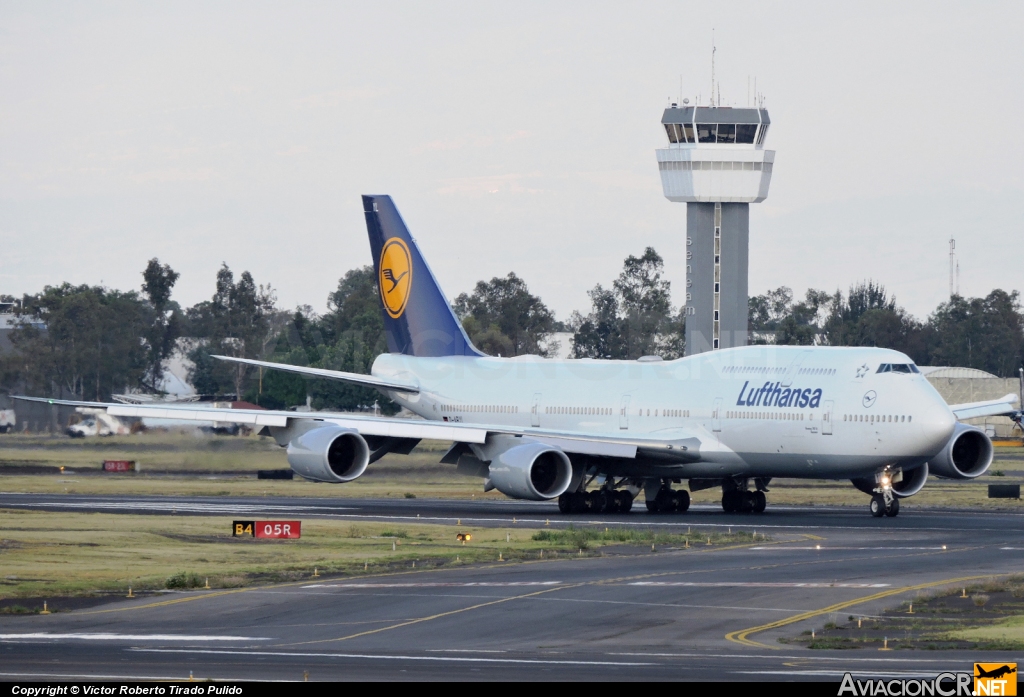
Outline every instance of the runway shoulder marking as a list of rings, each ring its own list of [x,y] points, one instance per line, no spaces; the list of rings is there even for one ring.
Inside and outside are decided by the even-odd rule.
[[[205,642],[228,641],[269,641],[270,637],[259,637],[214,635],[142,634],[94,633],[55,633],[38,632],[34,633],[12,633],[0,634],[0,641],[19,640],[44,640],[69,639],[93,641],[194,641]]]
[[[729,641],[748,646],[766,649],[777,649],[777,647],[754,641],[748,638],[752,634],[778,628],[807,619],[845,609],[852,606],[900,594],[907,592],[985,578],[992,578],[1001,574],[988,574],[954,578],[891,589],[870,595],[834,604],[827,607],[808,611],[762,625],[728,633],[724,637]]]
[[[780,588],[881,588],[888,587],[892,584],[880,583],[841,583],[819,582],[695,582],[673,581],[641,581],[626,583],[630,586],[677,587],[749,587]]]
[[[357,659],[370,659],[394,661],[404,660],[409,661],[492,663],[568,665],[597,666],[653,666],[659,664],[654,662],[595,661],[564,659],[526,659],[495,657],[449,656],[427,656],[405,655],[339,653],[328,652],[322,653],[295,652],[243,651],[197,649],[131,649],[131,651],[149,653],[182,653],[212,655],[233,655],[287,657]]]

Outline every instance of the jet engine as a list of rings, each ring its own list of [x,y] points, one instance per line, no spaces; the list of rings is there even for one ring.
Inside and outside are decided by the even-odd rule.
[[[287,459],[293,470],[305,478],[318,481],[335,483],[352,481],[364,473],[369,463],[370,451],[366,440],[356,431],[331,425],[326,425],[307,431],[290,441],[287,448]]]
[[[572,467],[568,457],[561,449],[541,443],[528,442],[509,448],[490,461],[488,478],[491,485],[509,497],[530,500],[546,500],[556,498],[566,491],[572,477]]]
[[[931,472],[938,476],[953,479],[973,479],[985,473],[993,461],[994,450],[990,439],[980,428],[958,422],[950,439],[937,456],[929,462]]]
[[[926,463],[911,470],[902,471],[900,481],[892,482],[892,491],[898,498],[904,498],[915,495],[925,486],[929,473],[929,465]],[[873,477],[866,477],[851,480],[855,487],[867,494],[873,494],[875,489],[878,485]]]

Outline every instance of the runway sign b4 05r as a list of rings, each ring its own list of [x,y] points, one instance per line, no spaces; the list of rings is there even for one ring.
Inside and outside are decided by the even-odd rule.
[[[233,521],[232,528],[233,537],[250,535],[256,538],[275,539],[299,539],[301,535],[301,521]]]

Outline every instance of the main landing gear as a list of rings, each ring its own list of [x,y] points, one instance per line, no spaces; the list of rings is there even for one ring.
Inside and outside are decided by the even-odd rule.
[[[769,478],[754,478],[753,482],[754,486],[754,491],[747,490],[751,480],[744,478],[727,478],[722,481],[722,508],[725,513],[764,513],[767,504],[766,493],[768,489]]]
[[[631,510],[633,503],[633,496],[628,490],[604,489],[587,492],[586,491],[568,492],[561,494],[558,500],[560,513],[626,513]]]
[[[685,490],[674,490],[670,487],[666,485],[660,488],[654,498],[646,501],[647,511],[654,513],[682,513],[688,510],[690,503],[690,499],[689,492]]]
[[[722,506],[723,510],[727,513],[733,513],[737,512],[748,513],[762,513],[765,511],[767,502],[765,493],[762,491],[723,491]]]

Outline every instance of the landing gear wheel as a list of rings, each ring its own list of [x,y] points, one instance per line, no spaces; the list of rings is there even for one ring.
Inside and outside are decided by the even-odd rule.
[[[619,511],[622,513],[629,513],[633,504],[633,496],[627,491],[621,491],[617,493],[620,499],[619,504]]]
[[[608,495],[602,491],[595,491],[588,494],[591,512],[598,513],[605,513],[609,508]]]
[[[673,508],[674,512],[681,513],[685,512],[688,510],[690,503],[690,497],[688,492],[684,490],[681,490],[673,492]]]
[[[754,513],[763,513],[765,511],[767,503],[765,493],[761,491],[757,491],[753,493],[754,500],[752,509]]]
[[[653,500],[647,500],[646,505],[648,512],[655,513],[661,512],[657,499]]]
[[[722,502],[723,512],[730,513],[736,512],[738,508],[737,493],[732,491],[723,493]]]
[[[880,495],[874,495],[871,499],[869,506],[872,517],[883,517],[886,513],[884,498]]]
[[[887,517],[897,517],[900,508],[899,499],[894,496],[890,505],[886,507],[884,512]]]
[[[566,514],[573,512],[573,503],[572,499],[575,494],[568,492],[561,494],[558,498],[558,505],[560,513]]]

